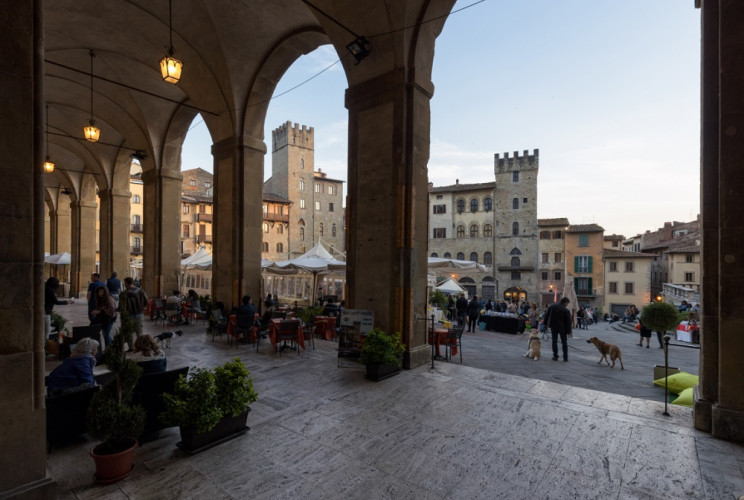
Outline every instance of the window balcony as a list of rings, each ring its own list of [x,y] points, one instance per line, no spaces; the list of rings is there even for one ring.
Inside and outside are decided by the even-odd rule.
[[[196,213],[196,221],[197,223],[202,222],[207,222],[212,223],[213,219],[213,214],[202,213],[198,213],[197,215]]]
[[[264,212],[263,215],[263,220],[270,222],[282,222],[289,223],[289,214],[283,214]]]
[[[197,243],[211,243],[212,241],[212,236],[210,235],[200,235],[198,236],[197,237]]]
[[[140,246],[132,246],[131,249],[131,254],[137,255],[141,255],[142,253],[142,247]]]
[[[131,227],[130,232],[135,233],[141,233],[143,232],[143,228],[142,224],[131,224]]]

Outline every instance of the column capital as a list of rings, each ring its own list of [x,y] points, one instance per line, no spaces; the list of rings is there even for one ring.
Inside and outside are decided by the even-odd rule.
[[[215,158],[225,158],[233,155],[233,151],[238,148],[245,148],[254,150],[262,154],[266,154],[267,148],[263,140],[248,136],[232,136],[217,142],[212,145],[211,152]]]

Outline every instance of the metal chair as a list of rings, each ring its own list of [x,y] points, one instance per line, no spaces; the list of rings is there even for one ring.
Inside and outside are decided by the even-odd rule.
[[[304,340],[306,341],[310,341],[314,350],[315,348],[314,343],[315,331],[316,327],[313,322],[307,322],[309,323],[304,323],[302,327]]]
[[[462,364],[462,334],[465,327],[453,327],[448,330],[446,342],[446,358],[448,362],[451,358],[451,348],[456,347],[459,351],[460,357],[460,361]]]
[[[180,310],[179,303],[173,302],[166,302],[165,305],[164,312],[162,327],[164,328],[168,325],[174,326],[180,322]]]
[[[228,324],[227,320],[219,309],[211,309],[209,316],[209,330],[212,334],[212,343],[214,340],[215,335],[219,335],[221,337],[222,333],[226,333]]]
[[[297,342],[298,336],[298,330],[300,327],[300,320],[284,320],[279,323],[275,333],[275,349],[281,356],[281,350],[279,344],[281,342],[285,342],[289,341],[295,344],[297,348],[297,354],[300,355],[300,348]]]

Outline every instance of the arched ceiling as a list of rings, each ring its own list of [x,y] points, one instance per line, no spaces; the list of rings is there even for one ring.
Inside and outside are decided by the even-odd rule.
[[[375,35],[375,61],[357,66],[344,48],[355,36],[301,0],[174,0],[172,7],[173,44],[176,57],[184,62],[183,78],[176,86],[162,81],[158,62],[165,55],[169,41],[169,5],[167,0],[56,0],[44,2],[45,64],[45,93],[48,106],[49,155],[57,164],[59,178],[47,185],[64,184],[75,189],[83,172],[93,174],[100,189],[114,186],[113,171],[137,149],[149,156],[142,168],[177,168],[164,153],[166,142],[179,150],[189,123],[200,112],[215,142],[242,134],[263,140],[263,122],[269,100],[279,79],[296,58],[324,44],[333,43],[342,59],[350,84],[368,79],[410,62],[405,50],[415,48],[409,39],[420,35],[412,30],[400,30],[401,25],[412,26],[425,17],[433,17],[448,12],[455,0],[360,0],[356,2],[339,2],[335,0],[315,0],[311,3],[358,33]],[[82,131],[90,117],[90,50],[93,54],[93,117],[102,132],[97,144],[84,141]],[[439,32],[445,20],[425,25],[424,29]]]

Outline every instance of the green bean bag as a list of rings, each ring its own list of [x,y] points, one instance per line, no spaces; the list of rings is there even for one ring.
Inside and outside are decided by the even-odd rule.
[[[698,384],[699,380],[699,376],[684,372],[680,372],[667,377],[668,383],[668,391],[674,394],[679,394],[686,389],[691,388]],[[665,386],[665,378],[661,378],[653,381],[654,385],[664,388]]]
[[[680,392],[679,396],[671,403],[674,405],[679,405],[683,406],[692,407],[693,405],[693,396],[694,388],[688,388]]]

